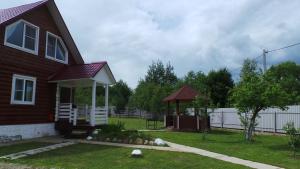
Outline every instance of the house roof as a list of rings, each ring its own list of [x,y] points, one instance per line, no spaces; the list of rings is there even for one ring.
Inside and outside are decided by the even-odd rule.
[[[53,19],[62,35],[62,36],[74,58],[77,64],[81,64],[85,63],[72,37],[60,13],[54,1],[55,0],[44,0],[42,1],[41,1],[16,7],[5,9],[0,9],[0,25],[5,23],[21,15],[31,11],[35,9],[44,5],[46,5],[48,8]]]
[[[187,85],[186,85],[182,87],[178,90],[162,100],[165,102],[169,102],[182,101],[190,101],[196,99],[194,98],[200,94],[194,89]]]
[[[98,63],[83,64],[67,66],[53,76],[48,79],[51,81],[56,81],[69,80],[80,79],[93,78],[106,64],[107,66],[107,62],[96,62]]]
[[[23,5],[16,7],[14,7],[6,9],[0,9],[0,24],[1,24],[20,15],[37,7],[46,3],[47,3],[48,0],[44,0],[42,1],[41,1],[29,4]]]

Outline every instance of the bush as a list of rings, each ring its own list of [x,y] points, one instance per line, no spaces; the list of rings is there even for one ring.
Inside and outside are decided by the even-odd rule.
[[[119,123],[115,124],[104,125],[100,127],[101,131],[101,132],[105,133],[109,133],[120,132],[125,129],[124,125],[125,124],[119,121],[117,122]]]
[[[289,143],[288,143],[291,148],[293,152],[294,158],[296,157],[296,152],[298,147],[299,149],[300,143],[300,129],[297,130],[295,127],[293,122],[289,123],[287,123],[284,127],[284,129],[289,137],[290,138]]]

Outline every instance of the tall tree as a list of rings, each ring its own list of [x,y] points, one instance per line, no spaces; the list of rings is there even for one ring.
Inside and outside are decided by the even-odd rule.
[[[213,104],[218,107],[226,107],[228,102],[229,95],[229,91],[233,88],[234,84],[231,74],[226,68],[224,68],[217,71],[213,71],[215,70],[209,72],[207,78],[207,84],[210,97]]]
[[[158,85],[174,85],[177,81],[177,76],[175,75],[173,66],[169,63],[165,66],[164,65],[159,59],[157,62],[152,62],[152,64],[150,65],[144,80],[147,83],[152,83]]]
[[[132,95],[132,91],[124,81],[121,80],[116,83],[116,84],[111,87],[110,88],[110,99],[111,105],[115,106],[117,111],[124,110],[127,105],[129,101],[130,96]]]
[[[272,66],[267,72],[267,79],[273,83],[279,83],[283,90],[285,90],[291,97],[290,103],[288,104],[299,104],[300,102],[300,65],[298,65],[294,62],[288,61],[289,62],[284,62],[275,66]]]
[[[244,62],[243,68],[241,72],[241,81],[236,85],[232,91],[232,95],[231,98],[234,102],[234,106],[238,109],[238,113],[240,117],[241,121],[245,128],[245,136],[246,140],[251,141],[253,140],[253,132],[256,124],[256,120],[259,115],[259,111],[272,107],[277,107],[275,108],[285,109],[287,104],[289,101],[289,96],[281,87],[278,83],[272,83],[268,81],[267,74],[264,75],[258,67],[256,61],[247,59]]]
[[[162,103],[162,99],[167,96],[167,94],[171,92],[173,89],[178,80],[176,75],[175,75],[173,66],[169,63],[165,66],[161,61],[156,61],[158,62],[154,62],[150,65],[146,75],[144,79],[140,80],[138,85],[130,99],[130,107],[134,107],[154,113],[161,113],[165,110],[166,106],[166,105]]]

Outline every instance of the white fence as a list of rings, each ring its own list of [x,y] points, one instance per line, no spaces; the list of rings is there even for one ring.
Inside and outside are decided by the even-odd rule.
[[[256,131],[276,132],[280,133],[284,132],[283,127],[289,122],[294,122],[296,128],[300,128],[300,105],[296,105],[298,106],[288,106],[289,109],[283,111],[279,109],[274,108],[270,108],[259,112],[259,116],[260,116],[257,120],[258,124],[256,127]],[[210,115],[210,123],[212,127],[228,128],[237,129],[243,129],[240,122],[239,115],[237,114],[237,110],[234,108],[218,108],[213,111]]]

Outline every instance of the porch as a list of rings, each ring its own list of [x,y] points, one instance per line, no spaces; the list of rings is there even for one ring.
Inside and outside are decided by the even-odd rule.
[[[58,74],[53,77],[50,82],[52,83],[56,83],[56,88],[55,117],[56,129],[63,133],[67,133],[71,132],[75,129],[83,129],[90,130],[94,129],[98,126],[103,125],[108,123],[109,94],[109,86],[115,83],[115,80],[106,62],[101,62],[92,64],[76,65],[67,67]],[[75,91],[79,88],[91,88],[92,92],[91,97],[91,104],[89,105],[80,103],[76,103],[74,99]],[[99,90],[100,85],[105,91],[104,94],[104,105],[97,105],[97,86]]]

